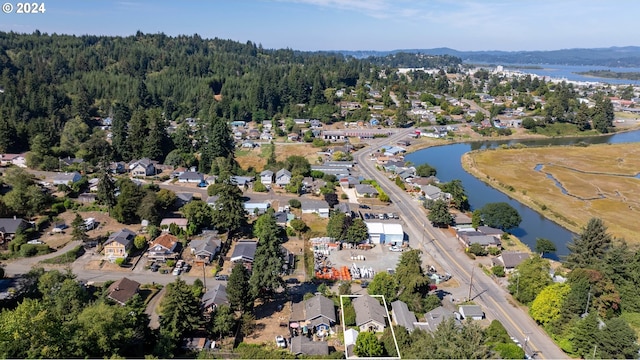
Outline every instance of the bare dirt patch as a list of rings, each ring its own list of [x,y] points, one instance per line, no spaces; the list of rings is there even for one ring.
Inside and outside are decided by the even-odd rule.
[[[256,330],[250,335],[244,338],[243,342],[254,344],[272,344],[275,348],[275,337],[279,335],[289,338],[288,322],[290,317],[291,311],[290,303],[283,297],[279,297],[273,301],[265,303],[256,302],[254,310],[256,317]]]

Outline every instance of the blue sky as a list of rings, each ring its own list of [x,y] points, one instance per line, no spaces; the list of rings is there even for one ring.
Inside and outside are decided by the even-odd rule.
[[[297,50],[384,50],[447,47],[459,50],[545,50],[640,45],[637,27],[637,16],[640,12],[640,0],[599,1],[591,0],[215,0],[205,1],[125,0],[121,1],[79,0],[45,0],[46,14],[32,14],[0,13],[0,31],[32,32],[37,29],[42,32],[63,34],[130,35],[139,30],[145,33],[163,32],[168,35],[192,34],[196,33],[205,38],[215,37],[243,42],[250,41],[261,44],[266,48],[291,48]],[[4,0],[15,6],[16,1]]]

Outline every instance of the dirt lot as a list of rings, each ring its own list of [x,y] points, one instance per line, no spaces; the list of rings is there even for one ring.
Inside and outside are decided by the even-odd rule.
[[[43,241],[51,247],[57,249],[65,246],[71,239],[71,231],[70,226],[75,217],[75,212],[67,211],[57,216],[59,220],[46,229],[41,239]],[[133,231],[137,231],[140,225],[124,225],[109,217],[108,212],[90,211],[88,212],[79,212],[83,219],[94,218],[97,225],[95,229],[87,231],[88,236],[93,239],[121,230],[122,228],[127,227]],[[70,227],[66,229],[65,228],[64,233],[51,233],[56,224],[60,224],[61,222]]]

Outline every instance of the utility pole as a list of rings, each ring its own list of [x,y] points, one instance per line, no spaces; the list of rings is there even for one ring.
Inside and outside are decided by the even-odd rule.
[[[203,268],[203,284],[204,290],[202,291],[206,292],[207,291],[206,282],[206,265],[204,261],[202,262]]]
[[[475,269],[475,268],[476,267],[472,268],[472,273],[471,275],[469,289],[467,301],[471,301],[471,294],[473,282],[474,273]]]
[[[588,293],[588,297],[586,305],[585,310],[581,317],[584,318],[587,316],[588,316],[588,312],[590,300],[591,293],[592,287],[592,285],[590,285],[590,288]]]

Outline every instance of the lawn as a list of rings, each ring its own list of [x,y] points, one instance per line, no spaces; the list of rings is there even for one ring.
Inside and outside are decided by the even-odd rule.
[[[261,147],[250,150],[244,149],[238,149],[235,153],[237,161],[243,169],[248,169],[250,166],[259,171],[263,170],[269,156],[272,144],[263,144]],[[290,143],[285,144],[276,144],[276,157],[277,161],[284,161],[288,156],[295,155],[304,156],[312,164],[316,164],[318,155],[316,154],[322,149],[314,147],[310,144],[304,143]]]
[[[40,262],[48,264],[68,264],[72,263],[86,252],[82,246],[77,246],[71,250],[67,252],[52,258],[43,260]]]
[[[629,243],[640,245],[640,240],[636,235],[640,230],[640,222],[635,220],[640,214],[640,199],[636,198],[640,190],[640,180],[636,176],[640,170],[640,148],[634,144],[617,144],[613,145],[593,145],[586,147],[577,146],[488,150],[464,154],[462,164],[467,171],[496,188],[573,231],[578,233],[591,217],[598,217],[604,220],[613,236],[626,239]],[[565,189],[565,194],[558,185]]]

